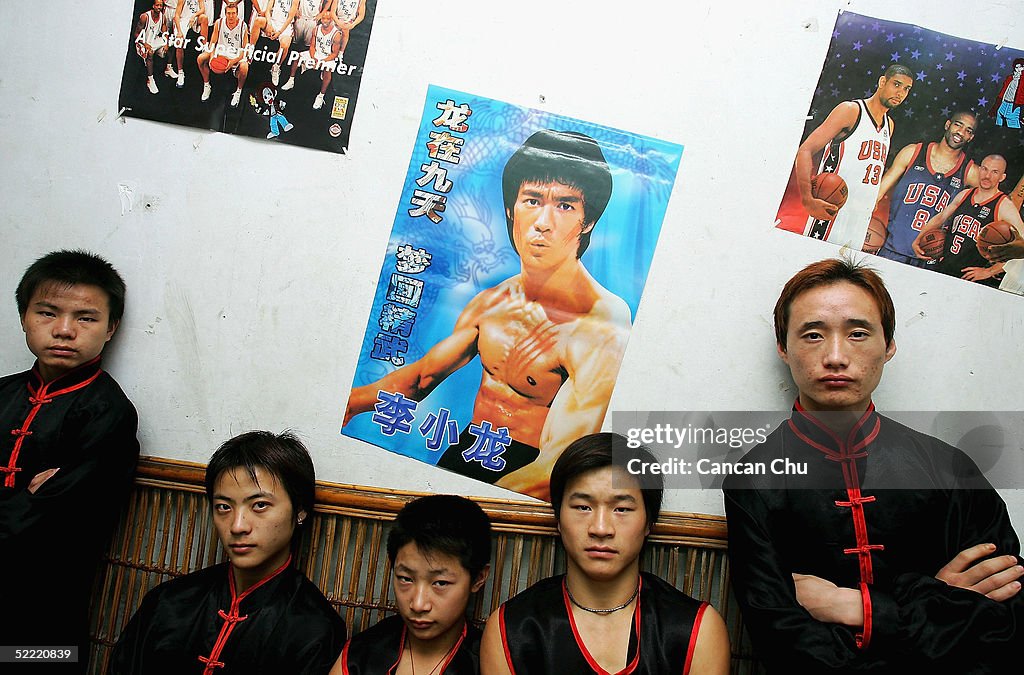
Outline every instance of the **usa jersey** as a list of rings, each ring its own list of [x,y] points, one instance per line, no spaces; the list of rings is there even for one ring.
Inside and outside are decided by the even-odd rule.
[[[862,249],[871,215],[877,200],[879,183],[884,172],[890,141],[890,125],[888,115],[883,114],[880,124],[876,127],[864,100],[857,100],[858,116],[852,131],[840,142],[833,141],[827,146],[817,173],[835,173],[845,180],[848,190],[848,197],[844,205],[832,220],[820,220],[809,218],[804,231],[805,235],[840,245],[848,246],[858,251]]]
[[[948,225],[943,256],[935,269],[950,276],[962,277],[964,267],[988,267],[992,264],[978,252],[976,243],[980,229],[994,221],[1002,200],[1009,198],[998,190],[994,196],[981,203],[975,202],[978,189],[974,187],[954,214]],[[991,278],[981,281],[987,285],[998,286],[1000,280]]]
[[[879,255],[894,253],[911,258],[916,257],[911,245],[927,221],[942,211],[948,204],[965,186],[966,176],[973,164],[962,152],[957,163],[945,173],[939,173],[931,167],[930,157],[937,143],[930,143],[922,156],[923,144],[918,143],[907,169],[898,182],[892,194],[887,238]]]

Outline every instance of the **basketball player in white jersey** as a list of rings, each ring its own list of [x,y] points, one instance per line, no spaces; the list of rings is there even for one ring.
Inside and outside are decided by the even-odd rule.
[[[331,0],[330,10],[335,24],[342,33],[341,49],[339,60],[344,62],[344,53],[348,43],[351,30],[361,23],[365,15],[365,0]]]
[[[135,48],[137,53],[145,62],[147,73],[147,88],[152,95],[159,92],[153,76],[153,59],[154,55],[165,59],[167,52],[167,43],[165,35],[168,29],[168,25],[165,17],[163,0],[154,0],[151,10],[140,15],[136,28]]]
[[[174,20],[179,0],[164,0],[164,7],[165,23],[169,34],[174,34]],[[168,57],[164,73],[168,78],[177,79],[177,74],[173,67],[170,59]],[[172,46],[168,43],[168,49]]]
[[[271,67],[271,80],[274,86],[278,86],[281,70],[281,64],[287,54],[292,41],[293,33],[293,24],[297,11],[299,0],[264,0],[268,3],[261,16],[254,13],[252,26],[250,30],[250,40],[254,45],[258,39],[261,32],[270,40],[280,42],[276,60]]]
[[[322,108],[326,91],[332,78],[332,73],[337,66],[341,49],[342,33],[334,23],[331,13],[326,9],[320,16],[320,21],[313,33],[309,52],[306,57],[307,67],[318,70],[321,74],[321,88],[312,105],[313,109],[318,110]]]
[[[206,41],[208,34],[208,25],[206,21],[205,8],[202,0],[176,0],[178,3],[171,22],[173,27],[176,45],[182,45],[175,48],[178,71],[176,75],[176,88],[183,88],[185,76],[183,64],[185,47],[185,41],[190,31],[202,36]],[[170,63],[167,64],[169,70],[166,74],[170,75]]]
[[[297,13],[294,23],[294,34],[292,44],[299,52],[313,48],[313,34],[319,23],[321,13],[323,9],[324,0],[297,0]],[[305,70],[307,66],[307,59],[301,57],[292,61],[289,80],[280,89],[289,90],[293,88],[295,75],[301,64]]]
[[[806,138],[797,152],[795,173],[802,203],[810,217],[803,234],[860,251],[863,246],[871,214],[875,206],[894,127],[888,111],[900,105],[910,93],[914,80],[912,72],[905,66],[893,64],[879,77],[876,91],[870,98],[839,103],[829,114],[825,121]],[[825,149],[817,173],[834,172],[845,180],[849,193],[845,204],[841,209],[812,195],[813,156]]]
[[[237,80],[237,88],[231,99],[231,107],[238,107],[242,89],[248,73],[248,61],[245,57],[245,49],[248,44],[248,29],[238,15],[238,2],[226,3],[223,16],[216,22],[210,42],[212,50],[202,52],[196,60],[204,83],[201,101],[208,100],[212,91],[212,87],[209,81],[210,75],[210,60],[218,56],[224,56],[228,58],[227,70],[233,72]]]

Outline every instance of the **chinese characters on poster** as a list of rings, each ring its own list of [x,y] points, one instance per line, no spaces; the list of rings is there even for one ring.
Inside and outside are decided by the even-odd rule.
[[[643,289],[681,156],[681,146],[548,113],[432,86],[429,90],[362,346],[342,432],[392,451],[490,483],[545,498],[550,469],[561,450],[579,436],[600,430]]]

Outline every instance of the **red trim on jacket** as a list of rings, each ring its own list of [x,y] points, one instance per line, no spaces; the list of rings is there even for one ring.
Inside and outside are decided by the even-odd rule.
[[[21,426],[9,432],[17,438],[6,466],[0,466],[0,473],[5,474],[3,484],[5,488],[13,488],[15,484],[15,474],[23,470],[16,464],[26,438],[33,433],[30,429],[43,405],[50,403],[55,397],[74,392],[88,386],[98,378],[103,371],[98,366],[101,356],[97,357],[49,382],[44,382],[38,370],[38,364],[31,370],[37,382],[28,381],[27,388],[30,402],[32,406]],[[93,366],[96,370],[79,381],[74,382],[75,376],[85,375]],[[63,386],[69,377],[74,384]]]
[[[509,648],[508,643],[504,613],[505,611],[505,604],[502,604],[499,608],[499,612],[498,616],[500,633],[502,645],[509,671],[513,675],[515,675],[515,670]]]
[[[457,640],[450,649],[440,665],[440,670],[438,675],[442,675],[450,664],[454,659],[459,649],[467,634],[467,624],[464,622],[462,631]],[[393,665],[388,668],[387,673],[389,675],[395,673],[401,662],[404,652],[406,643],[407,627],[403,620],[403,624],[400,638],[398,655],[396,660]],[[346,665],[345,673],[348,673]],[[347,651],[347,644],[346,648],[343,652]],[[413,658],[412,653],[409,658]]]
[[[831,448],[814,440],[798,427],[791,416],[788,424],[795,435],[807,444],[823,453],[826,459],[840,463],[848,499],[834,501],[837,507],[850,508],[855,534],[855,546],[843,549],[844,554],[857,556],[858,561],[863,612],[862,630],[855,637],[858,648],[865,649],[870,645],[872,630],[872,611],[869,588],[873,581],[872,551],[884,551],[884,545],[870,543],[864,509],[864,505],[875,501],[875,496],[862,496],[856,460],[868,456],[867,448],[877,437],[880,431],[880,421],[872,403],[850,431],[844,440],[804,408],[798,400],[794,407],[795,413],[822,431],[835,446]]]
[[[291,554],[285,563],[276,570],[239,595],[237,594],[232,566],[228,565],[229,586],[231,597],[230,609],[226,614],[223,610],[218,610],[218,615],[225,621],[208,657],[201,656],[197,657],[199,661],[205,664],[203,675],[213,675],[216,668],[223,668],[225,664],[218,660],[235,626],[248,618],[239,614],[240,604],[245,598],[285,570],[291,562]]]
[[[577,629],[567,588],[567,580],[563,578],[562,586],[563,594],[563,599],[573,635],[579,649],[582,654],[595,673],[599,675],[613,675],[601,667],[591,655]],[[639,588],[637,594],[636,604],[634,608],[634,626],[637,638],[636,652],[632,660],[621,670],[617,671],[614,675],[626,675],[633,673],[639,664],[640,656],[641,624],[641,606],[640,591],[642,591],[642,577],[638,577]]]
[[[341,656],[342,670],[342,675],[349,675],[348,664],[348,655],[349,647],[351,643],[351,639],[345,642]]]
[[[686,658],[683,670],[683,675],[688,675],[695,651],[697,637],[699,632],[699,628],[704,614],[709,605],[706,601],[701,606],[698,611],[695,619],[688,646]]]

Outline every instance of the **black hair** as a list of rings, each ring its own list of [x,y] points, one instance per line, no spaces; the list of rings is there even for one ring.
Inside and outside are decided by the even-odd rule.
[[[106,293],[109,309],[108,328],[113,328],[119,323],[123,315],[126,287],[123,279],[111,264],[96,254],[83,250],[59,250],[47,254],[30,265],[22,276],[15,293],[19,316],[24,317],[31,299],[40,286],[47,284],[53,284],[67,288],[81,284],[96,286]]]
[[[250,431],[234,437],[223,443],[212,456],[208,464],[205,477],[205,485],[208,498],[212,503],[216,483],[222,474],[243,467],[252,480],[256,482],[256,469],[261,468],[272,475],[288,494],[295,514],[305,510],[308,519],[312,516],[315,499],[315,472],[312,460],[306,448],[292,432],[288,431],[278,434],[265,431]]]
[[[642,464],[654,464],[659,461],[648,448],[642,445],[635,448],[629,447],[627,439],[618,433],[601,432],[584,436],[569,444],[557,459],[550,475],[549,485],[552,506],[557,521],[567,485],[576,478],[589,472],[611,466],[626,467],[630,460],[639,459]],[[663,496],[663,477],[659,474],[644,475],[641,489],[648,526],[653,526],[660,513]]]
[[[595,224],[604,212],[611,195],[612,181],[610,169],[600,147],[594,139],[581,133],[548,130],[534,132],[513,154],[505,165],[502,178],[502,187],[508,232],[513,249],[517,251],[513,237],[513,220],[514,204],[521,186],[526,182],[550,183],[557,182],[579,190],[584,196],[584,224]],[[593,228],[581,235],[576,258],[580,258],[588,246]]]
[[[884,72],[883,76],[887,79],[897,75],[902,75],[914,79],[914,74],[909,67],[901,64],[891,64]]]
[[[456,557],[474,580],[490,561],[491,547],[491,522],[479,505],[467,498],[455,495],[431,495],[416,499],[406,504],[397,515],[387,538],[387,554],[393,566],[399,550],[408,543],[415,543],[421,553],[435,552]]]

